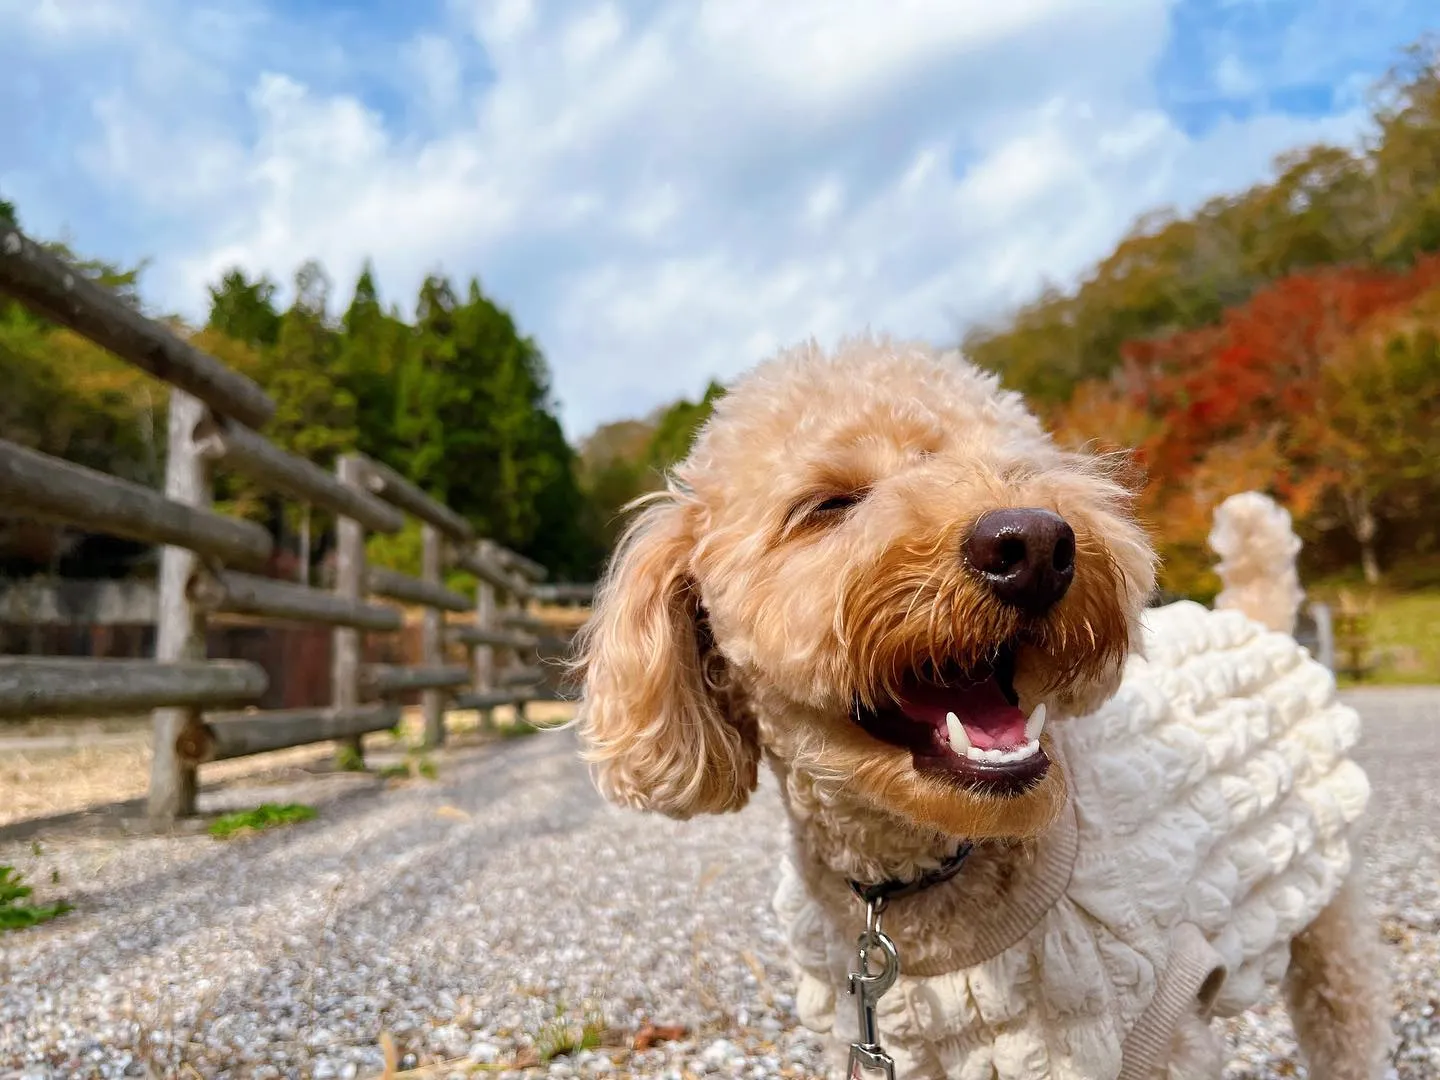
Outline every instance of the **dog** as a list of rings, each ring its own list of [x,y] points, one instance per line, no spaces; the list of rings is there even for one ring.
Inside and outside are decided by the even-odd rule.
[[[1281,981],[1310,1072],[1318,1080],[1370,1080],[1381,1075],[1389,1037],[1377,927],[1368,916],[1354,848],[1370,787],[1348,752],[1358,736],[1358,717],[1335,699],[1333,678],[1289,638],[1237,613],[1184,602],[1150,610],[1157,561],[1117,458],[1060,449],[1020,397],[955,353],[870,334],[825,350],[812,343],[785,350],[743,375],[721,399],[662,491],[640,501],[606,570],[573,661],[582,692],[575,722],[599,792],[615,803],[679,818],[741,810],[756,787],[762,760],[777,778],[792,833],[774,904],[790,940],[801,1022],[829,1035],[836,1067],[858,1076],[872,1064],[902,1077],[1019,1080],[1216,1080],[1223,1071],[1223,1042],[1211,1019],[1245,1010]]]

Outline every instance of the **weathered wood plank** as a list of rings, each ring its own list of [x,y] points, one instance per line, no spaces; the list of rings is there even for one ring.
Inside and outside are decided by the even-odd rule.
[[[184,341],[164,325],[135,311],[117,296],[9,226],[0,226],[0,291],[16,299],[32,311],[82,335],[114,353],[118,358],[141,368],[193,396],[219,412],[260,429],[274,416],[275,404],[256,383]]]
[[[163,706],[190,708],[217,705],[233,705],[256,700],[265,692],[268,681],[262,668],[244,661],[200,661],[163,663],[149,660],[30,657],[0,657],[0,717],[59,716],[147,710]]]
[[[386,697],[419,690],[441,690],[467,685],[470,681],[470,671],[464,666],[411,667],[401,665],[366,665],[361,670],[361,689],[363,698]]]
[[[105,626],[154,624],[157,616],[157,590],[153,582],[137,580],[106,580],[38,578],[11,582],[0,588],[0,623],[31,626],[52,625],[76,625]]]
[[[531,691],[525,688],[512,690],[495,690],[462,694],[455,697],[452,701],[452,708],[456,710],[477,710],[482,712],[508,705],[520,706],[527,702],[540,699]]]
[[[177,756],[191,765],[225,760],[330,740],[353,741],[367,733],[394,728],[401,720],[401,710],[396,705],[376,704],[350,708],[325,707],[310,709],[276,710],[210,715],[181,733],[174,742]]]
[[[188,599],[186,585],[200,562],[195,552],[171,543],[162,549],[159,573],[155,660],[163,663],[204,661],[206,654],[206,630],[204,613]],[[193,814],[196,809],[197,779],[195,769],[179,759],[172,748],[179,733],[198,721],[199,707],[167,703],[152,713],[152,756],[147,808],[151,819],[164,822]],[[212,492],[207,468],[194,443],[193,433],[205,406],[200,399],[178,388],[171,393],[168,406],[165,498],[194,512],[205,511],[211,506]]]
[[[498,680],[501,685],[506,687],[532,685],[544,680],[546,672],[539,666],[526,666],[525,667],[511,668],[504,672]]]
[[[361,675],[363,636],[358,628],[338,625],[332,636],[332,707],[343,715],[359,708],[362,700]],[[346,604],[357,605],[363,602],[367,574],[364,527],[357,521],[342,515],[337,520],[336,575],[334,586],[336,598]],[[365,461],[357,455],[342,455],[336,462],[336,475],[339,482],[357,491],[364,491]],[[341,744],[359,760],[363,760],[363,741],[359,733],[341,737]]]
[[[433,583],[385,568],[371,566],[366,573],[370,593],[404,602],[435,607],[451,611],[468,611],[472,605],[469,598],[437,583]]]
[[[541,635],[551,630],[551,625],[543,619],[524,611],[509,611],[501,614],[497,620],[501,626],[533,635]]]
[[[544,566],[512,550],[492,542],[490,546],[502,564],[515,570],[526,578],[536,582],[541,581],[548,576],[548,572]]]
[[[471,693],[482,694],[494,689],[495,653],[494,642],[488,638],[495,632],[493,621],[496,608],[496,591],[493,585],[481,578],[476,584],[475,621],[473,626],[456,628],[449,639],[464,644],[471,650],[472,685]],[[483,724],[488,726],[492,716],[487,712],[481,718]]]
[[[436,527],[447,537],[460,542],[467,542],[474,538],[473,527],[457,513],[427,495],[412,483],[382,463],[365,458],[365,485],[371,492],[395,506]]]
[[[191,600],[208,613],[224,612],[349,627],[359,630],[393,631],[400,629],[402,622],[400,611],[388,606],[367,604],[330,592],[268,578],[228,571],[219,572],[197,571],[191,578],[188,591]]]
[[[506,597],[502,597],[491,624],[499,628],[517,629],[513,620],[524,611],[525,595],[512,590]],[[497,664],[496,687],[506,687],[508,676],[517,668],[523,668],[528,660],[534,659],[534,650],[509,650],[509,656],[503,664]],[[530,699],[527,697],[514,701],[514,710],[517,721],[526,720],[526,707]],[[480,551],[494,555],[498,546],[491,541],[481,541]],[[519,626],[522,631],[530,628]],[[527,580],[527,593],[529,584]]]
[[[473,574],[482,581],[509,595],[529,597],[531,585],[521,576],[507,569],[479,546],[458,550],[453,559],[453,566]]]
[[[422,613],[421,640],[421,666],[434,670],[443,664],[443,641],[444,621],[442,611],[428,606]],[[424,746],[437,747],[445,742],[445,691],[433,687],[422,690],[421,703],[424,726]],[[426,585],[437,588],[441,585],[443,553],[443,541],[439,528],[428,522],[421,525],[422,543],[422,579]]]
[[[0,439],[0,506],[35,516],[82,526],[87,529],[145,543],[169,544],[193,550],[231,565],[259,567],[268,559],[273,545],[269,534],[262,526],[215,513],[206,504],[189,504],[144,486],[50,456]]]
[[[502,648],[520,650],[534,649],[538,644],[538,640],[530,635],[488,627],[463,625],[449,628],[446,633],[449,640],[458,644],[475,647]]]
[[[596,586],[592,583],[556,583],[534,585],[531,589],[531,598],[539,602],[551,604],[571,604],[582,606],[593,603]]]
[[[207,460],[234,470],[262,483],[277,491],[358,521],[372,531],[390,534],[399,532],[404,526],[404,514],[357,486],[349,486],[315,464],[276,446],[263,436],[238,423],[209,415],[202,420],[196,433],[196,441],[200,452]]]

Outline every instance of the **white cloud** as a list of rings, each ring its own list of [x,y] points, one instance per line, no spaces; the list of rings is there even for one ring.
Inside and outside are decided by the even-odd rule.
[[[1260,88],[1260,82],[1239,57],[1232,53],[1226,53],[1217,63],[1214,74],[1214,81],[1217,88],[1224,95],[1234,98],[1248,98]]]
[[[337,38],[306,45],[259,8],[229,17],[232,34],[198,60],[192,49],[106,87],[93,112],[99,129],[78,151],[95,184],[165,237],[147,281],[157,304],[199,315],[207,284],[232,263],[286,281],[304,258],[320,257],[343,292],[369,256],[389,297],[411,297],[427,271],[477,276],[548,352],[572,436],[608,419],[638,414],[754,363],[765,349],[814,334],[823,341],[866,326],[953,340],[960,324],[1022,299],[1044,279],[1067,279],[1105,251],[1139,212],[1167,201],[1183,205],[1259,178],[1272,154],[1300,141],[1353,134],[1357,114],[1307,121],[1267,114],[1190,136],[1155,104],[1152,79],[1169,31],[1169,0],[1008,0],[1004,4],[804,0],[668,0],[644,15],[615,3],[536,5],[526,0],[451,0],[447,19],[359,55]],[[166,49],[165,20],[149,19],[149,43],[130,38],[137,57]],[[98,21],[121,4],[56,5]],[[189,7],[186,41],[197,38],[208,9]],[[176,92],[179,76],[194,67],[201,94]],[[132,14],[173,0],[130,0]]]
[[[0,5],[0,22],[13,26],[22,26],[37,38],[53,42],[72,41],[78,38],[90,38],[124,32],[132,21],[125,0],[4,0]]]
[[[451,110],[460,102],[463,86],[463,71],[454,45],[444,37],[431,33],[420,33],[401,50],[404,62],[423,91],[423,95],[430,107],[442,113]]]
[[[844,192],[841,180],[835,176],[829,176],[813,187],[805,202],[804,217],[807,222],[816,228],[828,225],[842,209],[844,198]]]

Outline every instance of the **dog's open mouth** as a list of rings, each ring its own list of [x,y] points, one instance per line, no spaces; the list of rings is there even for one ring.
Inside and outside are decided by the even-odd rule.
[[[928,664],[908,678],[894,701],[876,710],[858,709],[855,717],[862,728],[876,738],[911,751],[916,769],[998,793],[1017,794],[1042,779],[1051,762],[1038,742],[1045,723],[1045,705],[1040,703],[1028,717],[1020,708],[1013,686],[1015,648],[1006,644],[991,663],[981,668],[936,667]]]

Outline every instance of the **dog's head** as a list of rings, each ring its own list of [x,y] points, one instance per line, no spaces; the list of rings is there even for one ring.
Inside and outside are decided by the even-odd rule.
[[[584,688],[578,724],[602,792],[615,801],[680,817],[740,808],[754,788],[762,748],[825,785],[911,823],[967,837],[1024,837],[1042,829],[1064,803],[1064,779],[1049,758],[1043,726],[1096,706],[1114,691],[1154,579],[1152,550],[1129,513],[1129,493],[1098,459],[1059,451],[1018,398],[956,356],[883,341],[859,340],[828,356],[812,346],[793,350],[755,369],[724,396],[668,487],[637,512],[608,570],[576,657]]]

